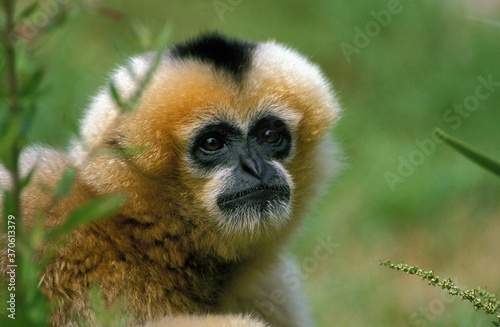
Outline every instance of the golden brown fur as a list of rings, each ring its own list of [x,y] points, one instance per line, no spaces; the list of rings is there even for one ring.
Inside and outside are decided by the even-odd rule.
[[[126,313],[131,317],[131,325],[166,326],[263,326],[267,323],[278,326],[300,326],[311,324],[298,295],[282,279],[283,270],[289,269],[288,259],[282,256],[284,245],[302,219],[320,180],[331,174],[333,158],[325,157],[329,152],[325,136],[340,112],[329,86],[316,67],[294,52],[276,44],[269,42],[258,44],[252,57],[251,68],[241,84],[207,64],[194,60],[177,60],[168,57],[163,60],[135,110],[128,113],[120,112],[106,91],[102,91],[94,100],[82,122],[81,139],[74,142],[70,155],[46,149],[35,149],[23,157],[24,171],[35,162],[41,162],[33,182],[24,192],[22,204],[24,218],[30,222],[39,210],[46,210],[51,199],[46,186],[53,188],[67,165],[77,168],[77,183],[71,195],[44,216],[46,229],[60,224],[71,210],[87,200],[103,194],[127,194],[127,199],[119,214],[107,220],[77,228],[45,270],[42,290],[49,300],[59,304],[51,316],[52,326],[74,326],[74,317],[80,317],[93,324],[94,318],[89,302],[89,288],[97,284],[107,305],[111,305],[123,297]],[[282,163],[293,184],[291,215],[279,223],[263,225],[252,223],[240,229],[226,227],[211,204],[213,192],[222,186],[217,179],[197,174],[186,154],[191,133],[205,120],[220,117],[243,126],[262,112],[278,113],[292,127],[293,147],[291,158]],[[288,295],[287,300],[270,314],[254,304],[265,299],[270,288],[280,288]],[[132,93],[131,78],[122,68],[112,78],[122,94]],[[140,76],[148,68],[148,59],[135,58],[134,68]],[[116,148],[140,149],[132,156],[116,156]],[[6,173],[0,171],[0,177],[6,182]]]

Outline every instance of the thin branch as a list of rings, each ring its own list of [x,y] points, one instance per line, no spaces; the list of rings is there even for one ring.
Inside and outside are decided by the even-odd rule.
[[[6,56],[7,70],[8,92],[10,103],[9,109],[11,115],[17,115],[19,109],[18,96],[18,87],[16,71],[16,52],[14,44],[14,41],[11,37],[15,32],[14,10],[15,0],[5,0],[5,13],[6,23],[4,31],[4,41]]]
[[[21,117],[19,102],[18,81],[16,67],[16,54],[15,41],[13,37],[15,33],[15,20],[14,16],[15,0],[4,0],[5,26],[3,33],[7,74],[7,84],[9,103],[9,115],[12,120],[17,123]],[[20,197],[20,177],[19,173],[18,160],[20,152],[19,142],[14,142],[10,149],[13,167],[10,171],[12,178],[12,204],[12,215],[19,215],[20,209],[19,199]]]

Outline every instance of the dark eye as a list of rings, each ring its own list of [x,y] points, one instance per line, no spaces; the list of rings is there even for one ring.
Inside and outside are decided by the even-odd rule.
[[[284,129],[284,125],[282,121],[278,120],[271,120],[265,125],[258,129],[257,133],[257,137],[259,141],[267,143],[275,143],[279,142],[282,138],[282,132]]]
[[[213,152],[222,149],[225,145],[225,141],[223,137],[220,135],[212,134],[204,137],[200,142],[200,147],[204,150],[209,152]]]
[[[274,143],[278,142],[281,138],[281,136],[279,132],[275,130],[266,128],[259,130],[258,135],[258,139],[263,142],[270,143]]]

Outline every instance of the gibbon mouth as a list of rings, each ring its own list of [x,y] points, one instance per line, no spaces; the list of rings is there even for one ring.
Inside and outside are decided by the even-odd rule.
[[[260,201],[260,202],[276,200],[284,201],[288,201],[290,197],[290,188],[287,186],[279,186],[257,185],[257,186],[249,188],[245,190],[227,195],[223,195],[217,200],[217,204],[221,207],[225,207],[236,204],[242,201]]]

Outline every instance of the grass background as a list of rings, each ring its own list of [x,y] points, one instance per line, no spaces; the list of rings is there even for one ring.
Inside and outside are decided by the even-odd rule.
[[[462,287],[488,286],[490,291],[499,293],[500,180],[474,165],[443,144],[436,144],[434,149],[411,174],[391,190],[384,175],[388,172],[397,173],[402,158],[408,159],[419,149],[417,142],[431,138],[433,127],[439,127],[499,159],[500,87],[496,87],[487,99],[479,101],[479,108],[463,120],[457,129],[443,115],[474,94],[480,76],[500,82],[500,3],[496,0],[414,0],[328,1],[200,0],[100,1],[86,1],[86,12],[74,13],[63,27],[41,38],[34,60],[36,65],[47,67],[46,79],[47,95],[42,98],[30,139],[31,143],[42,143],[61,148],[67,145],[90,98],[105,81],[110,70],[141,48],[134,39],[131,26],[137,22],[148,26],[154,34],[166,24],[171,29],[170,44],[182,41],[203,31],[217,30],[236,37],[254,40],[274,39],[299,50],[320,65],[339,93],[344,110],[343,118],[334,133],[345,152],[348,166],[329,188],[323,199],[317,203],[293,247],[303,273],[302,279],[317,326],[491,326],[488,318],[472,309],[470,304],[447,298],[444,292],[429,287],[423,281],[378,266],[379,259],[403,260],[437,272],[440,277],[453,277]],[[394,3],[401,10],[369,40],[369,44],[347,59],[341,48],[342,43],[353,45],[357,32],[375,19],[372,12],[386,10]],[[331,238],[338,246],[328,258],[310,265],[319,238]],[[42,9],[49,16],[56,15],[65,1],[48,0]]]

